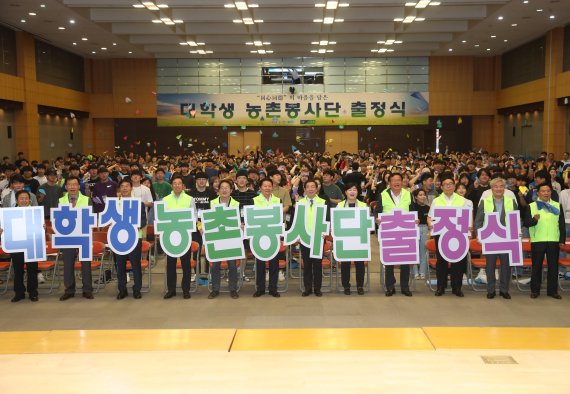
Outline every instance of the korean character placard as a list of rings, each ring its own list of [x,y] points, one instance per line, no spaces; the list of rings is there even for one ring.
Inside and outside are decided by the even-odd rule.
[[[57,208],[51,208],[51,220],[54,233],[52,236],[52,246],[56,248],[76,248],[79,250],[78,261],[92,261],[93,257],[92,253],[93,235],[92,230],[96,225],[96,215],[92,211],[92,207],[86,206],[73,208],[70,204],[59,205]]]
[[[155,216],[155,230],[158,235],[161,246],[166,255],[173,257],[180,257],[185,255],[190,249],[192,242],[192,234],[196,229],[196,221],[194,216],[194,212],[191,208],[183,209],[167,209],[165,202],[161,201],[154,204]]]
[[[277,204],[269,207],[246,206],[244,209],[245,236],[250,240],[250,249],[255,258],[262,261],[268,261],[274,258],[278,254],[280,247],[280,242],[284,232],[283,213],[283,208],[282,204]]]
[[[211,209],[200,211],[204,233],[203,237],[207,260],[213,262],[241,259],[245,258],[245,253],[242,234],[239,207],[230,207],[218,205]]]
[[[333,252],[335,260],[343,262],[360,261],[371,261],[371,239],[370,232],[374,230],[374,222],[372,217],[370,216],[368,207],[360,208],[335,208],[331,209],[331,231],[333,239]]]
[[[121,255],[126,255],[133,251],[138,242],[138,231],[141,221],[141,200],[138,198],[108,198],[105,210],[99,215],[99,227],[110,225],[110,228],[107,234],[107,238],[109,247],[114,253]]]
[[[291,228],[285,233],[285,244],[290,245],[298,241],[303,245],[310,248],[310,258],[321,258],[323,253],[324,243],[324,236],[328,234],[330,225],[326,219],[326,213],[327,207],[324,205],[315,205],[311,208],[314,210],[312,226],[308,225],[309,216],[308,213],[309,205],[305,203],[297,203],[295,210],[295,214]],[[310,227],[313,231],[308,231]]]
[[[438,250],[444,260],[453,263],[461,261],[467,255],[469,248],[469,240],[472,212],[471,208],[463,207],[435,207],[433,213],[433,226],[432,235],[439,236],[438,245]]]
[[[380,258],[383,265],[396,265],[419,264],[419,244],[420,232],[417,223],[417,212],[405,212],[400,209],[394,209],[391,213],[383,214],[385,213],[378,214],[381,221],[378,231],[378,236],[380,247]]]
[[[482,245],[482,250],[483,254],[495,254],[508,253],[510,266],[523,266],[522,246],[520,216],[518,211],[507,212],[505,218],[506,226],[502,225],[498,212],[486,213],[485,218],[484,226],[478,230],[477,236]]]
[[[25,261],[42,261],[46,260],[46,243],[45,236],[43,207],[38,206],[26,207],[4,208],[0,209],[0,226],[3,230],[1,239],[2,241],[2,249],[7,253],[16,253],[23,252]]]

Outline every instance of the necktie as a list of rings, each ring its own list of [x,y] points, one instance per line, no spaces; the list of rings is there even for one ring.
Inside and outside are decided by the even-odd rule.
[[[71,203],[73,208],[75,207],[76,203],[76,199],[74,197],[70,197]]]
[[[313,199],[310,199],[310,206],[312,209],[313,205]]]

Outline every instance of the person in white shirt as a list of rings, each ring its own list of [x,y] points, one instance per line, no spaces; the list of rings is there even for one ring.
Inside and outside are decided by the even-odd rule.
[[[36,180],[37,180],[40,186],[44,185],[43,184],[47,183],[47,178],[45,174],[46,172],[46,166],[42,164],[39,164],[37,167],[37,175],[32,178]]]

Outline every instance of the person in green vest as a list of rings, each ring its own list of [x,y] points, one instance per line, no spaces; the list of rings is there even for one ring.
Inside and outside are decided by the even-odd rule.
[[[485,222],[485,214],[489,213],[498,212],[500,219],[500,223],[506,227],[506,213],[518,210],[517,203],[511,198],[505,195],[506,181],[501,178],[493,178],[490,183],[492,194],[484,199],[480,200],[475,219],[475,229],[479,229],[483,227]],[[503,253],[499,254],[485,254],[486,262],[487,292],[487,299],[493,299],[496,295],[495,287],[496,283],[495,271],[496,265],[496,260],[499,259],[500,263],[500,276],[499,295],[506,299],[511,299],[509,292],[509,286],[511,279],[511,268],[509,262],[509,253]]]
[[[525,213],[524,218],[524,225],[529,228],[531,244],[532,271],[530,284],[531,290],[531,298],[535,299],[540,295],[540,291],[542,279],[543,262],[546,254],[547,266],[547,295],[556,299],[562,299],[558,292],[558,262],[560,247],[565,244],[566,237],[564,213],[559,203],[551,199],[552,195],[552,186],[548,183],[543,183],[538,186],[537,193],[537,200],[531,203]]]
[[[234,189],[233,181],[226,179],[220,181],[218,192],[220,196],[210,201],[210,208],[220,205],[224,205],[228,207],[238,207],[240,206],[239,202],[231,197],[231,194]],[[227,262],[229,274],[229,283],[230,295],[233,300],[239,298],[237,290],[238,274],[236,260],[229,260]],[[221,261],[216,262],[212,262],[211,272],[212,290],[207,299],[212,299],[216,297],[220,294],[220,269]]]
[[[264,178],[260,184],[260,194],[253,199],[254,206],[263,207],[267,208],[273,205],[277,205],[281,204],[281,199],[273,195],[273,181],[268,178]],[[269,295],[276,297],[280,297],[277,288],[279,265],[278,255],[269,261],[269,286],[268,284]],[[257,260],[256,258],[256,290],[252,297],[259,297],[265,294],[266,283],[265,278],[265,261]]]
[[[410,192],[402,187],[403,176],[396,172],[391,174],[388,179],[388,188],[381,192],[378,197],[376,207],[373,214],[377,218],[375,223],[380,224],[380,218],[378,218],[378,213],[390,213],[395,209],[400,209],[406,212],[412,211],[414,208],[412,196]],[[385,273],[385,282],[386,290],[385,294],[388,298],[396,293],[395,286],[396,281],[394,273],[394,265],[384,265]],[[409,288],[410,265],[400,265],[400,286],[402,294],[408,297],[413,296]]]
[[[364,202],[357,200],[361,193],[360,185],[356,183],[351,182],[346,185],[345,193],[346,199],[342,200],[337,206],[339,208],[357,208],[368,207]],[[350,279],[351,263],[349,262],[339,262],[341,265],[341,281],[345,295],[351,295],[351,290]],[[360,295],[364,295],[364,290],[365,268],[364,261],[354,261],[356,276],[357,293]]]
[[[322,297],[322,258],[314,258],[310,257],[310,248],[301,244],[300,246],[302,259],[304,264],[303,271],[303,276],[304,290],[301,295],[304,297],[309,296],[314,290],[314,294],[318,297]],[[307,204],[307,209],[306,226],[309,233],[313,231],[313,225],[314,205],[328,205],[326,201],[317,195],[318,189],[316,181],[311,179],[304,184],[305,197],[299,200],[296,204]]]
[[[182,177],[176,176],[171,179],[172,193],[162,199],[166,204],[166,209],[178,209],[191,208],[194,212],[194,217],[197,217],[196,209],[194,199],[184,192],[185,186]],[[164,299],[169,299],[176,296],[176,284],[177,280],[176,265],[178,259],[167,255],[167,262],[166,266],[167,278],[167,291],[164,296]],[[190,299],[191,265],[191,247],[188,252],[180,258],[183,273],[182,282],[183,299]]]
[[[75,296],[75,289],[76,285],[75,278],[75,263],[78,250],[74,248],[63,248],[61,251],[63,256],[64,268],[64,283],[65,289],[64,294],[60,297],[60,301],[64,301]],[[82,207],[91,205],[91,200],[80,192],[80,179],[75,176],[70,176],[65,179],[64,185],[66,192],[59,200],[59,204],[69,204],[74,208]],[[93,290],[92,281],[91,262],[87,261],[81,261],[82,289],[82,294],[85,299],[93,299]]]
[[[143,229],[145,229],[147,224],[146,207],[141,199],[141,215],[140,226],[138,230],[138,241],[133,251],[125,255],[114,254],[117,269],[118,291],[117,300],[125,299],[128,295],[126,284],[127,284],[127,261],[130,261],[133,275],[133,296],[136,300],[142,298],[141,290],[142,286],[142,264],[141,266],[142,251]],[[129,198],[133,197],[133,184],[131,178],[128,176],[119,181],[118,185],[119,191],[119,198]]]
[[[448,274],[450,272],[451,280],[452,293],[459,297],[465,297],[461,289],[463,276],[466,270],[467,256],[460,261],[451,264],[451,269],[448,268],[449,262],[445,261],[440,254],[437,246],[439,237],[435,237],[437,262],[436,263],[437,288],[434,296],[441,296],[445,294],[445,290],[447,286]],[[443,172],[440,177],[441,187],[443,191],[438,197],[433,200],[428,217],[428,227],[430,230],[433,228],[432,223],[434,207],[469,207],[469,201],[455,192],[455,184],[453,172]]]

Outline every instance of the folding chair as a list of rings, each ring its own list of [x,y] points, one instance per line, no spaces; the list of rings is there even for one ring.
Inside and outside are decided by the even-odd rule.
[[[329,241],[325,241],[323,252],[322,266],[323,284],[321,287],[321,292],[332,292],[335,282],[333,281],[332,262],[332,243]],[[299,287],[302,292],[305,291],[303,280],[303,274],[304,262],[301,257],[300,270],[300,276]],[[324,285],[324,279],[328,276],[329,280],[327,285]]]
[[[156,265],[158,257],[158,251],[159,235],[155,233],[155,229],[154,225],[147,225],[147,232],[146,241],[150,243],[150,248],[149,258],[151,262],[153,269]]]
[[[341,292],[344,290],[341,285],[341,268],[343,264],[350,264],[353,268],[355,265],[355,261],[348,262],[344,262],[336,261],[337,265],[336,276],[336,285],[335,283],[336,290]],[[370,292],[370,273],[369,262],[365,260],[364,265],[366,274],[365,279],[364,286],[363,288],[365,292]],[[351,270],[351,276],[352,274],[352,269]]]
[[[385,268],[384,264],[380,261],[380,284],[383,291],[386,291],[385,278]],[[418,264],[412,264],[414,265],[410,265],[409,286],[409,288],[413,291],[417,290],[416,289],[416,282],[415,278],[413,274],[413,266]]]
[[[565,258],[559,258],[559,266],[562,266],[567,268],[570,267],[570,257],[568,257],[570,254],[570,238],[566,238],[565,244],[561,248],[561,252],[563,252],[567,254]],[[570,288],[562,285],[563,280],[562,280],[559,275],[559,286],[560,290],[565,291],[570,291]]]
[[[96,281],[96,286],[93,293],[98,293],[101,287],[105,288],[105,281],[101,280],[104,278],[103,261],[106,252],[104,243],[97,241],[93,241],[92,248],[92,253],[93,257],[90,266],[92,271],[98,271],[98,275],[93,277]],[[81,272],[82,264],[81,260],[74,263],[74,270]],[[82,287],[78,287],[76,289],[80,291]]]
[[[435,271],[436,267],[437,260],[436,249],[435,239],[431,238],[426,241],[426,247],[428,254],[428,265],[426,285],[431,291],[435,292],[437,286],[432,285],[432,270]]]
[[[46,261],[38,262],[38,271],[45,273],[45,277],[48,284],[47,286],[38,285],[38,294],[52,294],[55,288],[56,278],[60,277],[59,268],[59,263],[61,259],[61,254],[58,249],[52,248],[51,242],[46,242],[46,255],[47,259]],[[57,288],[59,288],[60,281],[58,280],[58,284]],[[51,274],[51,280],[49,279]],[[27,268],[27,265],[24,266]]]
[[[142,240],[141,263],[141,267],[143,275],[146,273],[147,275],[147,284],[146,286],[143,284],[140,291],[145,293],[150,292],[152,281],[152,268],[149,260],[150,242]],[[132,265],[130,260],[127,260],[126,267],[127,271],[132,269]]]
[[[515,274],[515,282],[518,290],[524,292],[530,292],[530,284],[525,284],[521,283],[517,269],[512,270]],[[531,254],[531,244],[530,239],[526,238],[522,238],[522,248],[523,254]],[[532,258],[523,258],[523,263],[522,267],[532,269]],[[547,263],[543,260],[543,269],[547,267]]]
[[[486,268],[486,258],[482,254],[482,245],[475,239],[470,239],[469,250],[471,254],[471,263],[468,267],[467,275],[471,286],[474,291],[487,291],[486,283],[480,287],[475,281],[476,276],[474,273],[473,267],[485,270]],[[500,268],[500,262],[497,258],[496,264],[496,268]],[[474,257],[474,255],[478,256],[480,257]]]
[[[198,263],[199,249],[199,245],[196,241],[192,241],[191,248],[190,262],[191,276],[192,274],[192,269],[196,270],[197,277],[195,281],[190,283],[190,292],[193,293],[197,292],[198,288],[198,276],[199,272]],[[182,264],[180,259],[177,259],[176,264],[177,278],[182,274]],[[167,284],[167,273],[165,268],[164,275],[164,292],[168,291]],[[177,283],[176,286],[176,290],[181,290],[181,284]]]
[[[0,286],[0,295],[5,294],[8,290],[8,283],[12,273],[12,267],[11,260],[6,261],[0,261],[0,282],[4,282]],[[0,258],[9,258],[9,255],[4,253],[4,251],[0,248]]]
[[[241,274],[241,261],[239,258],[236,262],[237,274],[238,278],[237,283],[237,292],[239,292],[243,284],[243,277]],[[223,260],[220,264],[220,270],[226,273],[220,276],[223,278],[229,274],[228,267],[228,262]],[[210,261],[210,270],[208,274],[208,289],[210,292],[213,291],[211,272],[214,263]],[[224,280],[221,280],[220,287],[219,291],[225,293],[230,292],[229,288],[229,284],[224,284]]]

